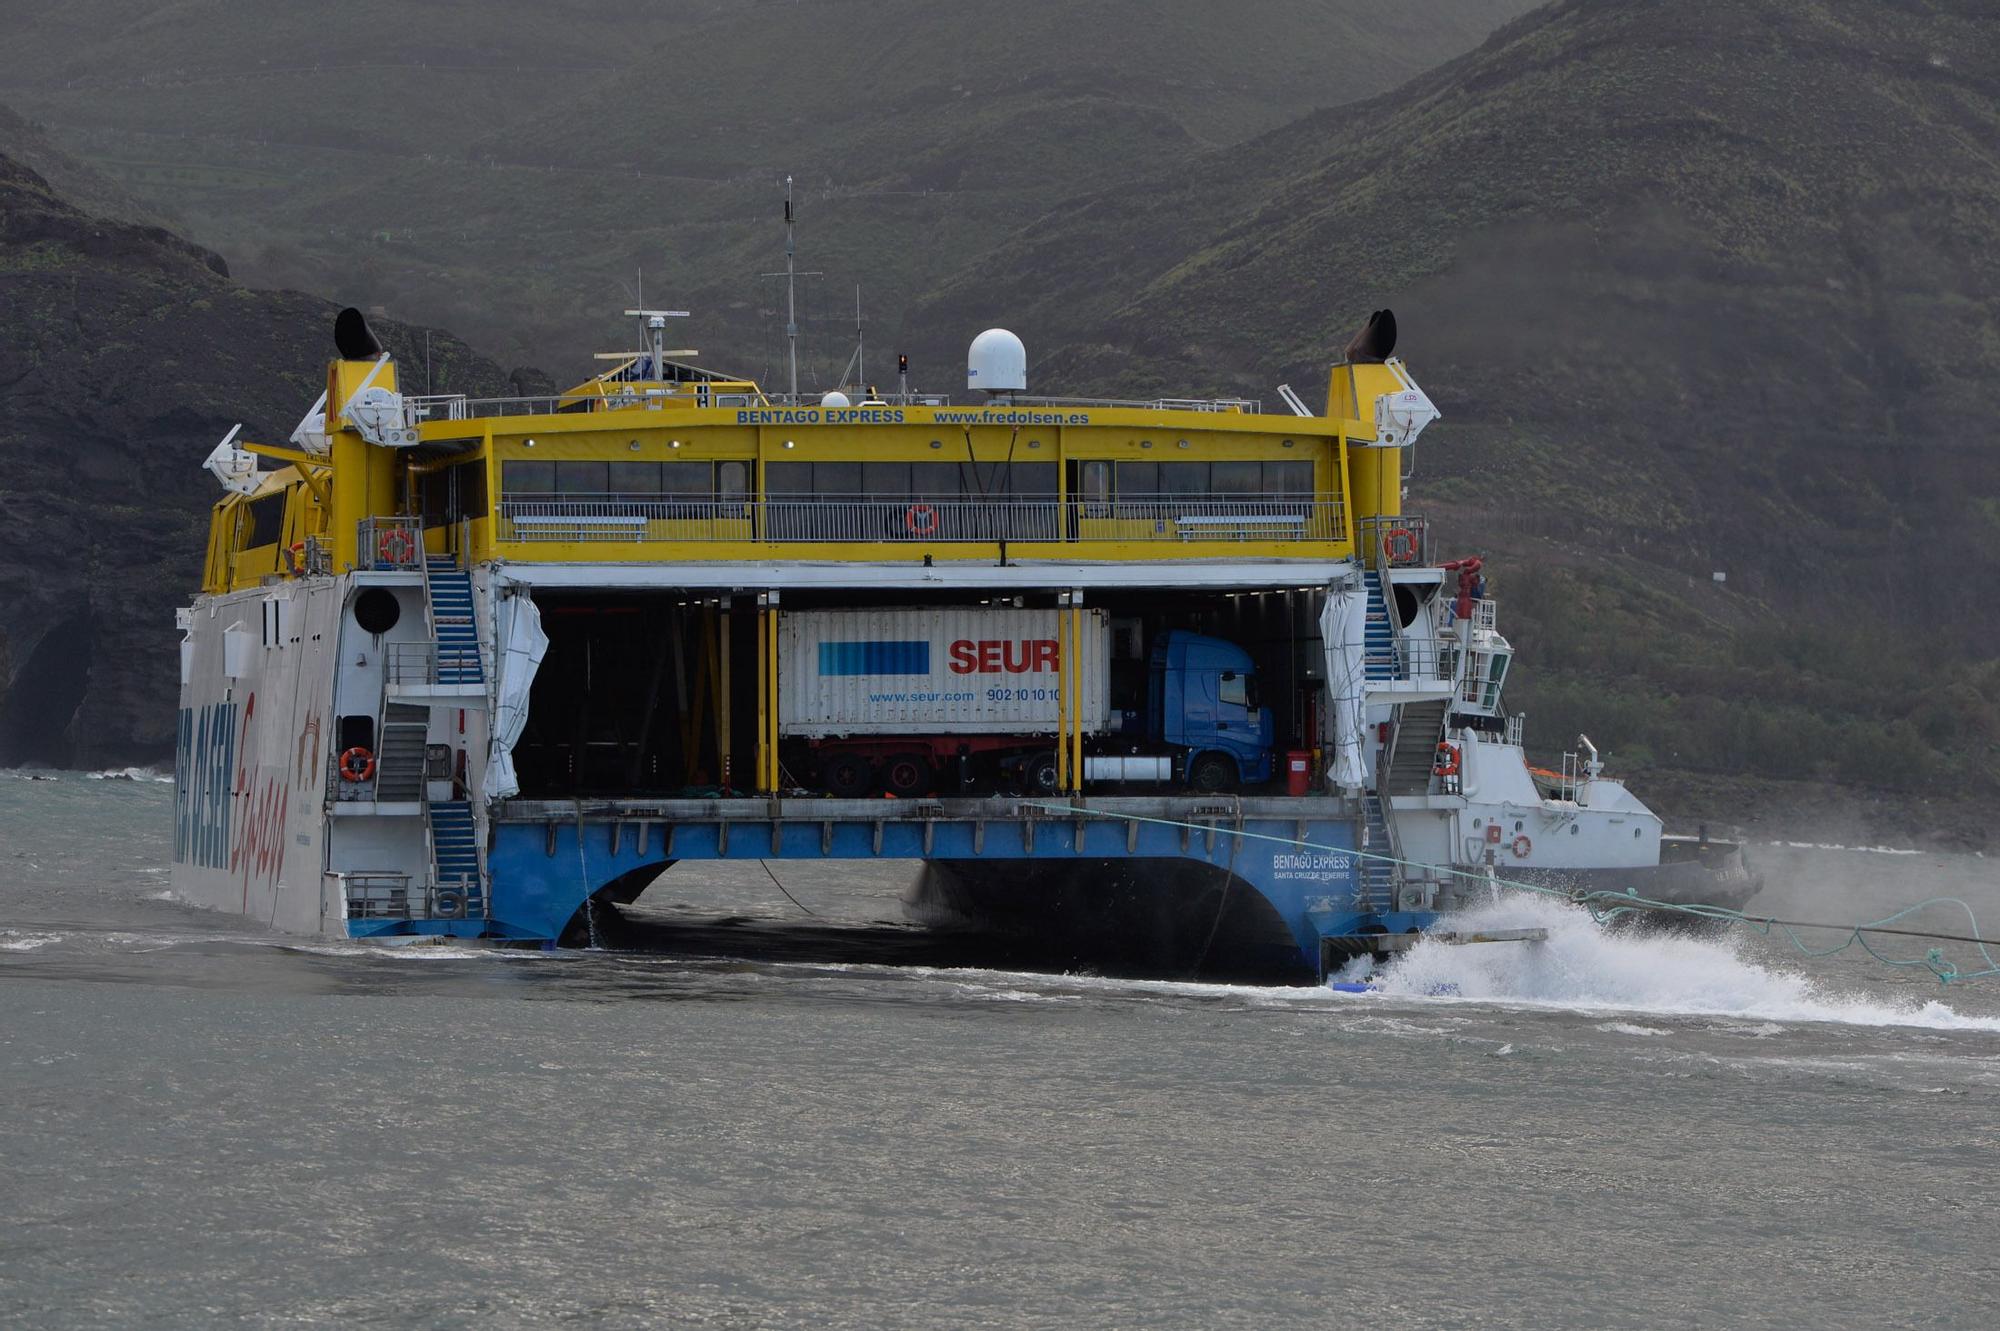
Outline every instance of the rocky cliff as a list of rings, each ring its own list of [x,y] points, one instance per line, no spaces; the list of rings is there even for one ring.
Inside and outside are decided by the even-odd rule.
[[[0,764],[107,765],[160,760],[170,755],[177,703],[173,606],[184,603],[198,581],[208,510],[219,491],[199,464],[223,433],[240,421],[249,437],[283,440],[319,391],[331,345],[332,303],[296,293],[253,291],[232,282],[221,258],[162,229],[89,213],[61,196],[40,173],[0,156]],[[506,375],[449,335],[430,334],[432,377],[439,390],[505,391]],[[400,359],[422,363],[424,333],[392,324],[377,329]]]

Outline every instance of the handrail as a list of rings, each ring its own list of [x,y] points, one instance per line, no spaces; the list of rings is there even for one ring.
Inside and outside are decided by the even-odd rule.
[[[814,408],[824,406],[822,393],[791,394],[759,391],[714,392],[692,385],[689,392],[627,385],[604,385],[594,394],[575,392],[551,395],[471,397],[461,394],[406,395],[402,398],[405,423],[411,426],[434,420],[458,421],[481,418],[630,409],[656,409],[669,402],[690,403],[698,407],[735,408],[765,407]],[[1145,399],[1120,399],[1074,396],[1010,394],[997,397],[973,405],[1001,411],[1014,406],[1075,407],[1263,415],[1262,399],[1245,398],[1158,397]],[[889,393],[850,401],[850,405],[949,407],[955,404],[948,393]]]

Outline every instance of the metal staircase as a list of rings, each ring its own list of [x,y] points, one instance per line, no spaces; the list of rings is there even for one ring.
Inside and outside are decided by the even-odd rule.
[[[1356,905],[1358,909],[1385,912],[1394,909],[1396,889],[1400,876],[1400,866],[1393,861],[1401,855],[1382,798],[1378,793],[1369,790],[1362,795],[1367,856],[1361,859],[1358,871]]]
[[[1443,738],[1446,712],[1451,703],[1446,698],[1433,701],[1403,704],[1400,708],[1391,752],[1384,766],[1382,793],[1386,795],[1416,795],[1429,793],[1439,744]]]
[[[1391,623],[1380,572],[1370,568],[1363,573],[1367,599],[1364,657],[1364,679],[1371,681],[1387,681],[1399,678],[1400,666],[1394,627]]]
[[[427,566],[425,583],[431,624],[436,644],[436,682],[440,684],[483,684],[483,674],[469,573],[451,566],[447,563],[444,567]]]
[[[430,711],[428,706],[389,701],[385,704],[378,748],[375,799],[386,804],[420,802],[424,798],[426,756]]]
[[[435,885],[437,889],[450,889],[460,893],[460,913],[469,917],[484,917],[483,881],[474,818],[469,801],[461,800],[432,801],[428,808]]]

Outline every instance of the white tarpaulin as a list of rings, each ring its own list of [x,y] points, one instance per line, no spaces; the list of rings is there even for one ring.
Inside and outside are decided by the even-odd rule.
[[[1332,734],[1333,761],[1328,778],[1339,787],[1359,790],[1369,785],[1364,736],[1365,686],[1365,652],[1368,597],[1365,586],[1358,578],[1331,587],[1319,622],[1326,659],[1326,676]]]
[[[539,610],[524,588],[499,601],[496,691],[489,758],[484,786],[487,799],[503,799],[519,793],[519,787],[510,753],[526,726],[533,678],[550,642],[540,624]]]

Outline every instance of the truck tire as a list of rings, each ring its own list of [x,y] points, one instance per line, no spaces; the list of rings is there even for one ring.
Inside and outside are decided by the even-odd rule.
[[[1234,762],[1220,754],[1210,753],[1199,756],[1190,766],[1188,776],[1189,787],[1196,793],[1205,795],[1216,794],[1237,783],[1237,773]]]
[[[913,798],[927,793],[932,785],[933,771],[930,759],[922,753],[906,752],[891,755],[884,760],[880,770],[883,788],[890,794],[900,798]]]
[[[1058,766],[1055,754],[1043,751],[1026,759],[1020,765],[1020,777],[1024,792],[1032,796],[1053,796],[1058,794]]]
[[[821,784],[829,795],[839,798],[860,798],[870,794],[874,784],[874,772],[867,758],[859,753],[835,753],[822,759],[820,763]]]

